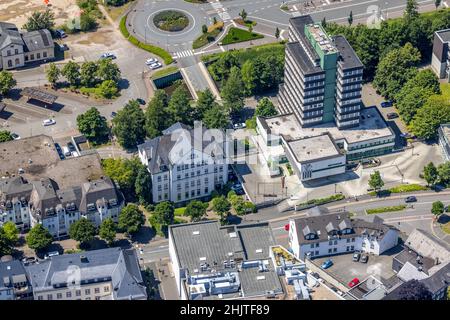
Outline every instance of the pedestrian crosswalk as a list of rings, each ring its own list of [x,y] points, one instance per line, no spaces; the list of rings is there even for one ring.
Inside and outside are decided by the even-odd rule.
[[[220,17],[223,21],[231,20],[231,17],[228,12],[224,11],[226,12],[218,13]]]
[[[183,58],[188,57],[196,55],[195,54],[193,50],[183,50],[185,51],[176,52],[173,57],[173,58],[177,59],[175,58]]]
[[[214,2],[210,2],[211,5],[216,12],[223,21],[225,22],[232,19],[226,8],[224,8],[222,4],[218,1]]]

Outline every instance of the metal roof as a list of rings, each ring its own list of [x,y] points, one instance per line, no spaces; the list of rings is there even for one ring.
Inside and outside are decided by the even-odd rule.
[[[52,104],[56,101],[57,97],[57,96],[41,90],[33,88],[25,87],[27,88],[22,89],[22,95],[27,97],[30,99],[34,99],[48,104]]]

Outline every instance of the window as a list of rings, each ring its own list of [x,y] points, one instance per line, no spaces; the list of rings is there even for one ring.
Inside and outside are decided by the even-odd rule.
[[[57,299],[62,299],[62,293],[57,293]]]
[[[76,296],[81,296],[81,290],[76,290]]]
[[[374,243],[371,243],[370,248],[373,249],[374,249]]]
[[[205,187],[204,191],[205,190],[204,192],[206,193],[204,194],[208,194],[209,190],[208,187]]]
[[[329,241],[329,245],[332,245],[334,243],[331,241]]]
[[[164,175],[164,181],[167,181],[168,180],[168,176],[166,175]]]
[[[177,196],[177,200],[180,201],[181,199],[181,193],[178,193]]]
[[[197,195],[199,196],[201,194],[201,190],[199,189],[197,189]]]
[[[364,241],[362,244],[363,249],[365,246],[366,248],[366,243]]]
[[[320,244],[318,243],[316,243],[315,247],[318,248]]]
[[[43,57],[46,58],[47,57],[47,53],[45,50],[43,53]]]
[[[351,246],[351,251],[354,251],[354,246]]]
[[[19,58],[16,58],[15,60],[15,64],[16,66],[20,64],[20,62]]]
[[[10,56],[11,55],[11,51],[9,50],[7,50],[7,56]]]
[[[8,66],[8,67],[12,67],[13,66],[12,61],[13,60],[8,60],[8,64],[7,62]]]
[[[95,288],[94,293],[95,291],[95,295],[96,294],[100,293],[100,288]]]
[[[43,296],[38,296],[38,300],[43,300]]]
[[[189,191],[185,192],[185,197],[188,198],[189,198],[189,192],[187,192]]]
[[[351,241],[354,242],[355,242],[355,238],[352,238]]]
[[[86,295],[90,295],[90,289],[85,289],[85,293]]]
[[[53,298],[52,294],[48,294],[47,296],[47,300],[52,300]]]
[[[336,240],[334,240],[334,245],[337,245],[338,241]]]
[[[348,245],[346,248],[347,253],[349,250],[350,252],[350,247]]]
[[[157,179],[158,182],[161,182],[161,176],[158,176]]]
[[[208,168],[205,168],[204,173],[207,174],[208,174]]]
[[[333,251],[334,253],[337,252],[337,248],[333,248]]]
[[[195,196],[195,192],[193,189],[191,192],[191,197],[194,197]]]
[[[350,238],[347,238],[346,241],[348,244],[350,242]]]
[[[309,245],[312,247],[310,248],[314,248],[314,244]]]
[[[315,254],[316,256],[319,255],[319,251],[315,251]]]
[[[104,287],[104,292],[109,292],[109,287],[107,286]]]
[[[30,56],[30,60],[34,60],[35,58],[34,59],[34,54],[31,54]]]
[[[100,297],[98,296],[95,297],[96,300],[100,300]]]
[[[328,249],[328,253],[332,253],[332,249],[330,249],[332,248]]]
[[[68,291],[70,292],[66,292],[66,298],[71,298],[72,296],[72,292]]]
[[[40,53],[37,53],[37,59],[40,59]]]

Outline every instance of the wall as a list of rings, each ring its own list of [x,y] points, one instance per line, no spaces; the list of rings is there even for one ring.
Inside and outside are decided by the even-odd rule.
[[[108,282],[104,282],[79,286],[79,288],[67,288],[48,290],[49,291],[34,292],[34,300],[94,300],[98,297],[109,297],[112,293],[112,285],[110,281]],[[79,296],[75,295],[77,290],[81,291]],[[99,293],[95,293],[95,288],[99,288]],[[70,292],[71,296],[69,297],[67,296],[67,292]],[[90,293],[86,293],[86,290],[90,290]],[[62,295],[58,299],[58,294]],[[51,295],[51,299],[49,299],[49,295]],[[107,291],[104,289],[107,288]]]
[[[314,272],[318,273],[320,277],[340,290],[344,292],[344,293],[348,291],[349,289],[338,280],[333,277],[328,273],[324,270],[323,270],[312,261],[306,258],[305,263],[307,268]]]

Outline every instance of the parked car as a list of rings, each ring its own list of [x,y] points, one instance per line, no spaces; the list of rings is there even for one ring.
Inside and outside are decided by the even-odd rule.
[[[361,254],[359,252],[355,252],[353,255],[352,259],[354,262],[358,262],[360,260]]]
[[[358,283],[359,285],[360,280],[357,278],[355,278],[349,282],[348,285],[350,288],[351,288],[357,285]]]
[[[59,144],[57,143],[53,144],[55,145],[55,148],[61,160],[65,159],[65,157],[61,148]]]
[[[111,53],[112,52],[108,52],[103,54],[100,56],[100,59],[116,59],[116,58],[115,54]]]
[[[54,256],[58,256],[59,254],[59,252],[57,251],[54,251],[50,252],[45,255],[45,259],[48,259]]]
[[[147,64],[145,65],[149,65],[160,62],[155,58],[150,58],[148,59],[147,59],[145,63]]]
[[[146,101],[145,100],[141,98],[137,98],[136,100],[139,104],[144,105],[146,104]]]
[[[381,107],[384,108],[390,107],[394,104],[393,103],[392,101],[383,101],[385,102],[381,102]]]
[[[16,133],[11,133],[11,137],[15,140],[20,140],[21,139],[20,135],[19,135]]]
[[[412,139],[416,138],[415,136],[410,134],[411,133],[403,133],[399,135],[401,136],[399,137],[406,138],[404,139],[412,138]]]
[[[231,187],[231,190],[235,192],[236,194],[241,195],[245,193],[243,188],[241,184],[236,184]]]
[[[67,145],[68,149],[72,152],[75,152],[76,150],[76,149],[72,142],[68,142]]]
[[[67,146],[63,146],[63,152],[64,156],[69,157],[72,155],[72,154],[68,147]]]
[[[116,112],[111,112],[111,118],[113,118],[118,114]]]
[[[25,265],[33,264],[33,263],[37,262],[37,261],[36,257],[26,257],[22,259],[22,263]]]
[[[285,232],[286,231],[289,231],[289,224],[286,224],[284,227]]]
[[[387,116],[388,119],[393,119],[398,118],[398,114],[394,112],[390,113],[388,113]]]
[[[156,63],[150,64],[149,67],[151,70],[154,70],[159,68],[162,67],[162,64],[158,62]]]
[[[327,269],[333,265],[333,263],[331,259],[329,259],[324,262],[323,263],[321,266],[322,269]]]
[[[233,125],[234,129],[241,129],[246,128],[246,124],[244,123],[236,123]]]
[[[368,261],[368,255],[364,254],[366,255],[362,255],[360,259],[360,262],[363,263],[367,263]]]
[[[43,125],[44,126],[48,126],[56,124],[56,121],[53,119],[45,119],[45,121],[44,119],[42,123]]]
[[[417,198],[414,196],[408,196],[405,200],[406,203],[415,202],[417,201]]]
[[[55,31],[56,36],[60,38],[64,38],[67,37],[67,34],[65,33],[66,32],[60,29],[56,30]]]

